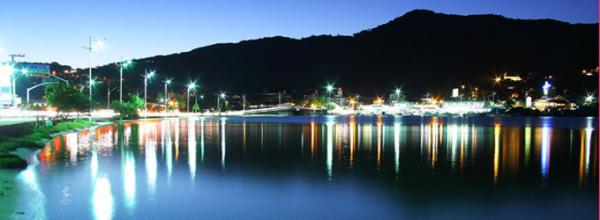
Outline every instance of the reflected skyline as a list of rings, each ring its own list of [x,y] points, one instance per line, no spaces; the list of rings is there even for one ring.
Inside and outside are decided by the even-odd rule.
[[[514,181],[538,181],[550,186],[555,178],[565,178],[580,187],[587,187],[596,181],[598,138],[597,130],[591,123],[581,128],[556,128],[548,124],[527,123],[522,126],[515,126],[498,121],[489,126],[437,118],[423,118],[420,123],[412,123],[399,118],[389,121],[379,119],[366,123],[352,117],[342,123],[332,120],[321,122],[315,121],[293,124],[254,122],[212,118],[151,120],[125,123],[121,126],[108,126],[89,131],[58,136],[48,143],[38,156],[40,163],[34,171],[40,176],[85,166],[91,179],[92,215],[106,219],[106,213],[117,212],[122,206],[126,212],[134,215],[145,200],[163,197],[162,187],[181,187],[181,175],[185,176],[192,187],[216,172],[226,173],[247,171],[272,163],[279,167],[308,166],[321,172],[315,178],[334,183],[356,172],[362,175],[393,176],[397,185],[414,177],[414,172],[431,173],[424,176],[443,174],[457,178],[481,181],[487,186],[500,187]],[[114,157],[120,159],[117,171],[111,171],[110,159]],[[576,143],[570,150],[568,142]],[[65,185],[72,191],[75,186]],[[572,166],[568,165],[569,161],[576,161]],[[315,168],[311,164],[321,164]]]

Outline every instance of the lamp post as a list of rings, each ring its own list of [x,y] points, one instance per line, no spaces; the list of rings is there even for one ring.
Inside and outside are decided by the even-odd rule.
[[[148,79],[152,78],[154,76],[155,72],[155,71],[146,72],[144,75],[144,113],[146,118],[147,113],[147,87]]]
[[[395,91],[397,99],[397,103],[401,102],[400,101],[401,88],[400,90],[400,88],[397,88]]]
[[[122,102],[123,100],[123,69],[126,68],[132,64],[132,61],[130,60],[124,62],[121,58],[120,67],[120,80],[119,93],[120,91],[119,101]]]
[[[333,85],[329,84],[326,86],[326,90],[328,94],[328,98],[331,99],[331,94],[334,88]]]
[[[117,88],[113,88],[111,89],[109,85],[107,88],[107,109],[110,109],[110,105],[111,95],[112,91],[113,91]]]
[[[188,84],[187,89],[187,103],[186,108],[187,106],[187,112],[189,112],[189,103],[190,91],[194,89],[196,86],[195,82],[192,82]]]
[[[89,54],[89,70],[88,74],[89,80],[89,88],[90,114],[90,121],[92,118],[91,119],[92,106],[93,103],[92,98],[92,88],[93,84],[92,71],[92,54],[93,50],[97,50],[101,49],[105,47],[105,44],[103,40],[99,40],[92,44],[92,38],[90,35],[88,43],[88,46],[83,46],[84,49],[88,50]]]
[[[167,90],[168,84],[169,84],[173,81],[170,79],[165,79],[164,84],[164,98],[165,114],[167,111],[168,96],[168,92]]]
[[[217,100],[217,105],[219,114],[221,112],[220,103],[220,99],[223,99],[225,102],[224,98],[225,100],[226,94],[223,92],[222,92],[218,95]]]
[[[16,76],[14,71],[10,73],[11,79],[11,104],[14,106],[12,107],[16,107]],[[15,64],[15,57],[17,57],[21,58],[26,56],[23,54],[11,54],[9,55],[11,58],[11,65],[14,66]]]

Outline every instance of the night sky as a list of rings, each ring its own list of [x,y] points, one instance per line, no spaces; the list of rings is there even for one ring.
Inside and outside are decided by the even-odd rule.
[[[472,14],[499,14],[507,17],[528,19],[549,18],[575,23],[595,23],[598,19],[598,0],[500,0],[496,1],[480,0],[467,1],[463,0],[442,1],[426,0],[381,0],[377,1],[355,0],[266,0],[250,1],[246,0],[212,1],[187,0],[171,1],[165,0],[157,1],[143,0],[121,1],[115,0],[93,1],[47,1],[19,0],[0,2],[0,61],[8,60],[8,53],[24,53],[27,57],[23,60],[45,62],[55,61],[78,67],[88,66],[87,53],[82,47],[90,35],[100,38],[106,38],[108,47],[94,55],[94,65],[103,64],[125,58],[136,58],[187,51],[197,47],[224,42],[236,42],[241,40],[280,35],[298,38],[320,34],[347,35],[382,24],[413,9],[429,9],[438,12],[463,15]]]

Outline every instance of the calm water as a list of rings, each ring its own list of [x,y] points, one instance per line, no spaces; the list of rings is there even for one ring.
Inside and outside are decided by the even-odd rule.
[[[419,219],[597,219],[598,208],[598,134],[596,118],[483,118],[359,117],[255,117],[249,118],[211,118],[152,120],[127,123],[121,126],[109,126],[57,137],[44,148],[34,160],[40,162],[17,175],[18,187],[24,194],[18,203],[26,218],[75,219],[153,219],[160,218],[183,219],[283,219],[368,219],[392,218]]]

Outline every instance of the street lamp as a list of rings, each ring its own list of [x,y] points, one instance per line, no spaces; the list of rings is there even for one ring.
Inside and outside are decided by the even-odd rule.
[[[400,101],[400,96],[401,92],[402,92],[400,88],[396,88],[395,92],[396,94],[397,99],[397,103],[401,102]]]
[[[187,103],[186,108],[187,106],[187,112],[189,112],[189,105],[190,91],[194,89],[196,86],[195,82],[190,82],[187,87]]]
[[[223,92],[222,92],[218,95],[217,100],[217,105],[219,114],[221,112],[220,105],[220,99],[223,99],[225,102],[224,98],[225,100],[226,94]]]
[[[125,61],[125,63],[121,58],[120,67],[120,84],[119,89],[120,93],[119,100],[121,103],[123,100],[123,69],[129,67],[131,64],[132,66],[132,61],[130,60]]]
[[[144,113],[146,118],[147,110],[147,84],[148,79],[150,79],[155,75],[155,71],[146,72],[144,75]]]
[[[329,83],[326,87],[326,90],[328,94],[328,98],[331,98],[331,94],[334,89],[334,86],[330,84]]]
[[[165,79],[164,84],[164,98],[165,114],[167,111],[168,93],[167,90],[168,84],[169,84],[173,81],[170,79]]]
[[[106,45],[103,39],[101,40],[96,40],[93,44],[92,42],[92,38],[90,35],[88,43],[88,46],[84,46],[83,48],[89,51],[89,75],[88,73],[89,80],[89,86],[90,116],[90,121],[92,118],[91,114],[92,110],[92,102],[93,104],[92,97],[92,87],[93,83],[92,74],[92,52],[95,50],[99,50],[104,49]]]

